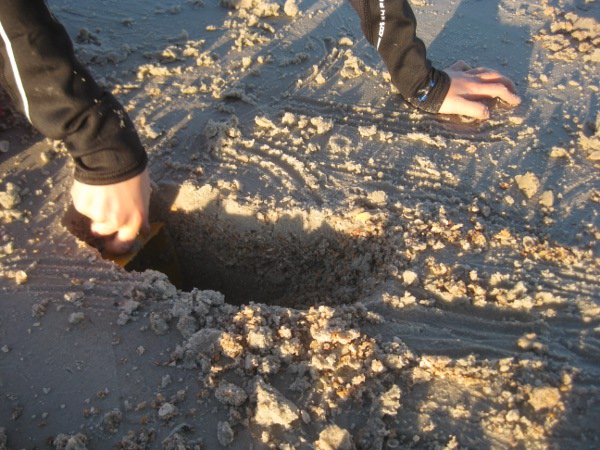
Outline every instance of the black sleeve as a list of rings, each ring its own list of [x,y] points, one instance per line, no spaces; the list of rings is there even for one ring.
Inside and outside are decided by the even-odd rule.
[[[147,156],[131,121],[121,105],[111,94],[102,90],[96,83],[90,74],[75,58],[72,43],[65,29],[54,17],[43,0],[0,0],[0,81],[17,106],[40,132],[49,138],[63,140],[76,163],[75,178],[83,183],[99,185],[116,183],[130,178],[141,173],[147,165]]]
[[[368,41],[375,46],[386,66],[392,78],[392,82],[406,101],[419,108],[428,112],[437,113],[442,104],[450,86],[449,76],[444,72],[433,68],[426,56],[425,44],[416,36],[416,18],[407,0],[349,0],[352,5],[359,15],[363,32]]]

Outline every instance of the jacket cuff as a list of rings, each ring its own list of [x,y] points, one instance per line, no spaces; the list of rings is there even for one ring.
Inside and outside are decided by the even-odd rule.
[[[90,107],[79,113],[76,120],[71,122],[70,133],[64,137],[64,141],[76,164],[75,177],[78,181],[93,185],[104,185],[122,182],[139,174],[147,167],[148,157],[131,120],[122,107],[112,95],[105,93]]]
[[[75,166],[74,178],[79,182],[90,185],[105,185],[114,184],[125,181],[142,173],[146,168],[148,164],[148,158],[145,151],[139,151],[136,153],[123,153],[122,151],[110,150],[105,150],[75,159],[76,168]]]
[[[414,96],[406,99],[410,104],[419,109],[434,114],[438,113],[449,90],[450,86],[450,77],[446,72],[432,68],[429,76],[425,82],[421,85]]]

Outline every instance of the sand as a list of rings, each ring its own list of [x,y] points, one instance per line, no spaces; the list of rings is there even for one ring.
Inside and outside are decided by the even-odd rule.
[[[39,136],[17,114],[5,108],[0,149],[0,449],[43,448],[70,449],[324,449],[596,448],[600,446],[600,269],[598,252],[600,187],[600,112],[598,106],[599,5],[595,0],[412,2],[431,58],[439,68],[463,58],[468,64],[495,67],[514,79],[524,103],[512,111],[494,103],[490,120],[484,123],[422,114],[404,105],[391,86],[384,65],[362,36],[354,11],[344,1],[86,1],[58,0],[49,2],[74,39],[78,56],[129,111],[148,151],[153,184],[152,219],[165,222],[181,263],[181,281],[154,270],[128,272],[105,260],[81,238],[81,222],[73,222],[68,192],[74,167],[61,144]]]

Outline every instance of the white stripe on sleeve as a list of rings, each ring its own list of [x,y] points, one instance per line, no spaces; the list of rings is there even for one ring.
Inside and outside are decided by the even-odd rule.
[[[25,114],[31,123],[28,100],[25,92],[20,74],[18,68],[15,56],[13,50],[12,45],[9,39],[1,22],[0,23],[0,34],[4,42],[5,46],[10,62],[19,93],[21,97],[23,105],[23,109]]]

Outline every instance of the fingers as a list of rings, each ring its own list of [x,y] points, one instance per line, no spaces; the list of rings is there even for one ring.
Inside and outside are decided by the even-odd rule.
[[[482,75],[486,73],[494,73],[498,74],[490,69],[483,67],[478,67],[474,68],[470,68],[470,69],[464,72],[470,75]]]
[[[122,254],[130,251],[135,242],[136,238],[138,234],[148,232],[150,228],[147,219],[143,222],[141,217],[132,216],[128,218],[127,222],[123,224],[119,224],[106,222],[93,222],[90,228],[92,233],[96,236],[104,239],[105,249],[109,252],[115,254]]]
[[[485,97],[492,98],[497,98],[507,103],[512,106],[517,106],[521,101],[520,97],[515,94],[505,85],[501,83],[485,83],[481,85],[482,89],[482,93]]]
[[[114,225],[103,223],[92,223],[91,230],[94,235],[103,239],[105,248],[109,253],[116,254],[122,254],[130,251],[134,244],[138,234],[146,232],[145,227],[135,224],[115,227]]]
[[[92,222],[90,228],[93,235],[97,237],[103,237],[110,236],[114,234],[118,231],[119,227],[112,224],[100,222]]]
[[[463,62],[459,61],[446,71],[451,80],[450,88],[439,111],[443,114],[454,114],[466,116],[480,120],[485,120],[491,116],[488,107],[480,100],[497,98],[511,106],[518,106],[521,102],[520,97],[515,94],[515,85],[511,80],[498,72],[484,67],[470,68]]]
[[[136,238],[138,234],[138,229],[135,227],[121,227],[117,233],[109,237],[105,238],[105,244],[106,250],[113,254],[121,254],[126,253],[131,250],[135,242]]]
[[[473,118],[479,120],[487,120],[490,116],[490,112],[488,107],[482,103],[477,101],[467,99],[463,97],[456,97],[452,98],[447,98],[444,102],[439,112],[443,114],[455,114]]]
[[[501,83],[484,83],[472,81],[463,87],[463,91],[462,96],[471,100],[483,99],[485,98],[492,99],[497,98],[512,106],[516,106],[520,104],[521,100],[520,97],[515,94],[508,87]]]
[[[484,83],[499,83],[503,85],[512,92],[516,91],[516,87],[514,83],[513,83],[511,79],[497,72],[486,69],[485,71],[475,75],[477,75],[478,80]]]
[[[482,103],[465,99],[462,101],[461,108],[462,114],[479,120],[487,120],[490,116],[490,112],[488,107]]]
[[[468,75],[473,76],[474,79],[486,83],[499,83],[503,84],[512,91],[516,91],[516,87],[511,79],[492,69],[484,67],[479,67],[473,68],[463,61],[459,60],[444,70],[447,72],[463,72],[456,75]]]

